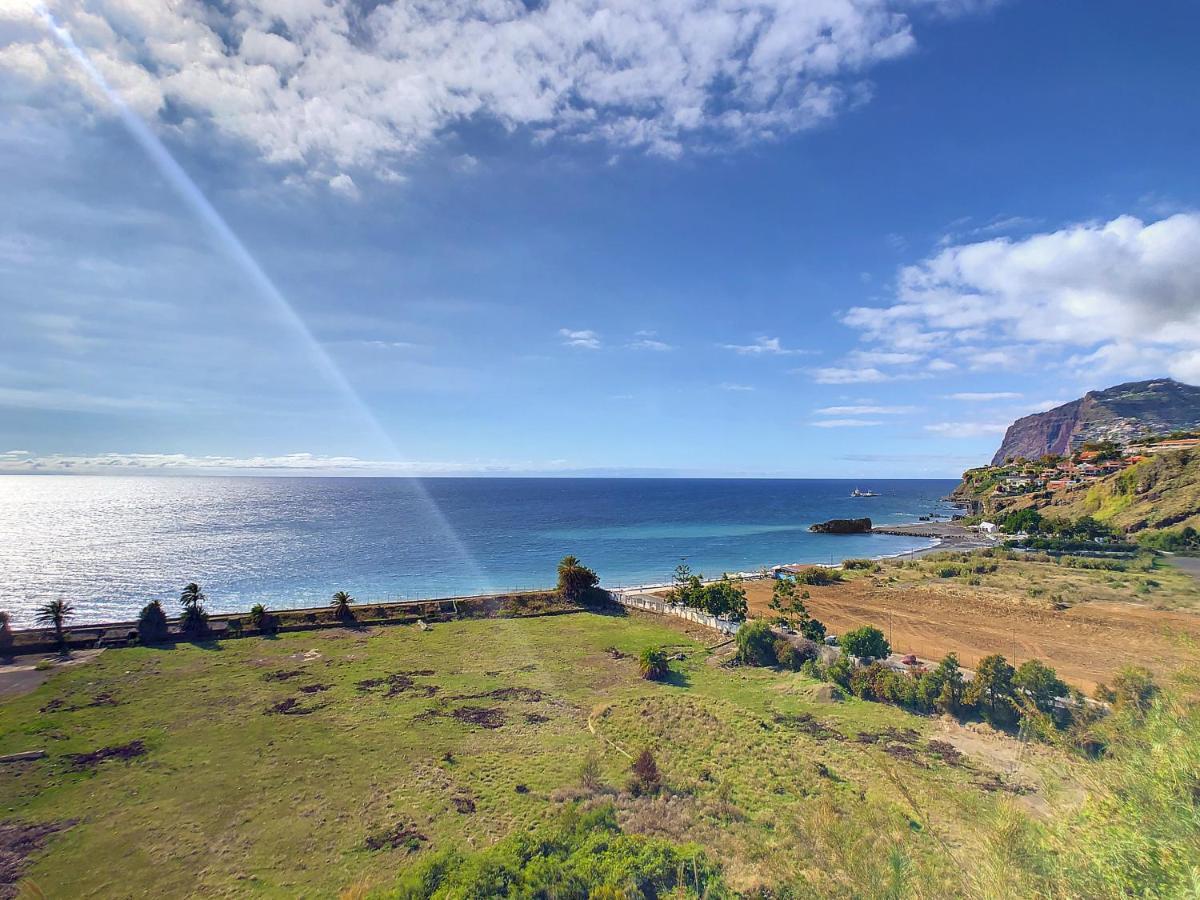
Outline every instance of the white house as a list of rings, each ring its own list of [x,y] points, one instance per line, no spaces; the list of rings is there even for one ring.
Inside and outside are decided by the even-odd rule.
[[[995,523],[984,521],[978,524],[977,528],[979,532],[987,534],[993,534],[997,532],[998,527]]]

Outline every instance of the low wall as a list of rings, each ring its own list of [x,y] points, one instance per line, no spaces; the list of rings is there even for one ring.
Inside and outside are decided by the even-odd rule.
[[[735,635],[740,627],[739,623],[713,616],[693,608],[670,603],[640,594],[628,594],[622,591],[613,591],[609,593],[614,601],[626,607],[640,609],[662,615],[673,616],[700,624],[729,635]]]

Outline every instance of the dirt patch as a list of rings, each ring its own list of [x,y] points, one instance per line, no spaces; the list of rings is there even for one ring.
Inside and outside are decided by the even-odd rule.
[[[975,786],[986,792],[1002,792],[1020,796],[1030,795],[1036,791],[1033,787],[1017,782],[1004,781],[998,774],[993,772],[987,774],[974,782]]]
[[[471,694],[453,695],[448,699],[457,700],[490,699],[494,700],[528,702],[532,703],[541,701],[546,698],[545,692],[536,689],[521,687],[507,687],[485,692]]]
[[[475,812],[476,806],[474,797],[466,793],[460,793],[452,796],[451,801],[457,811],[461,814],[470,814]]]
[[[69,704],[61,698],[55,698],[39,709],[41,713],[48,713],[62,711],[75,711],[90,708],[118,705],[118,701],[109,693],[102,692],[89,700],[78,704]]]
[[[436,694],[440,689],[433,685],[421,685],[414,681],[413,675],[419,675],[432,674],[432,670],[418,670],[411,673],[399,672],[382,677],[362,680],[355,684],[358,691],[364,693],[385,685],[384,697],[393,697],[409,692],[418,693],[426,697],[430,697]]]
[[[855,739],[858,743],[868,744],[889,743],[896,743],[904,745],[913,745],[918,741],[920,736],[915,730],[908,728],[901,729],[893,727],[888,727],[876,732],[860,732]]]
[[[147,751],[143,741],[138,739],[125,744],[106,747],[86,753],[67,755],[75,769],[85,769],[92,768],[109,759],[118,759],[127,760],[144,755]]]
[[[844,735],[831,726],[807,713],[797,714],[777,714],[772,718],[776,725],[803,733],[818,740],[845,739]]]
[[[332,685],[319,683],[315,684],[299,686],[298,689],[301,693],[312,694],[326,691],[330,689]]]
[[[421,844],[428,841],[427,837],[410,825],[398,824],[368,834],[364,841],[364,846],[368,849],[374,851],[385,849],[403,849],[409,853],[418,852],[421,848]]]
[[[264,713],[268,715],[308,715],[316,711],[321,706],[314,706],[308,707],[302,706],[297,698],[293,697],[289,697],[269,706]]]
[[[298,669],[292,670],[283,670],[264,673],[262,677],[264,681],[273,682],[285,681],[305,674],[304,670]]]
[[[965,764],[965,757],[954,745],[946,741],[933,739],[928,742],[927,747],[929,754],[950,766],[958,767]]]
[[[496,708],[489,708],[473,706],[462,706],[449,713],[449,717],[465,723],[488,729],[494,729],[502,727],[507,721],[503,710]]]
[[[0,822],[0,898],[8,900],[17,896],[18,884],[23,876],[28,858],[42,849],[49,837],[74,825],[77,819],[54,823],[29,824],[10,821]]]
[[[524,719],[527,723],[534,724],[541,724],[549,721],[549,717],[536,713],[528,713],[524,715]]]
[[[918,750],[910,744],[895,742],[888,742],[884,747],[885,752],[894,758],[901,759],[922,767],[927,767]]]

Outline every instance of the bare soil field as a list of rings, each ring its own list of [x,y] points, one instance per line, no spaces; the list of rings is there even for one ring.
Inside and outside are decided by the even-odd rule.
[[[1187,610],[1154,608],[1156,604],[1129,599],[1088,600],[1084,588],[1067,608],[1059,609],[1043,597],[1031,598],[1003,586],[971,586],[930,576],[917,580],[888,583],[884,578],[861,577],[832,587],[809,587],[808,610],[836,635],[868,623],[884,630],[895,650],[937,660],[953,650],[963,664],[972,667],[985,655],[998,652],[1017,662],[1036,657],[1054,666],[1065,680],[1086,692],[1127,664],[1144,665],[1161,676],[1177,670],[1184,659],[1195,656],[1200,643],[1200,616]],[[745,584],[751,615],[767,615],[773,582],[764,581]]]

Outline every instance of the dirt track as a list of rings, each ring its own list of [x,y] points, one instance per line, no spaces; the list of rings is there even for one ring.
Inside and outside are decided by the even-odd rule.
[[[970,668],[983,656],[998,652],[1019,662],[1034,657],[1050,663],[1070,683],[1086,691],[1111,678],[1122,665],[1141,664],[1162,675],[1177,670],[1186,659],[1200,659],[1200,616],[1184,612],[1159,611],[1135,604],[1102,602],[1080,603],[1061,611],[996,596],[985,591],[913,584],[874,587],[866,579],[831,587],[810,589],[809,612],[836,634],[868,623],[884,629],[896,651],[937,659],[952,651]],[[766,613],[772,590],[772,582],[750,582],[746,586],[752,616]]]

